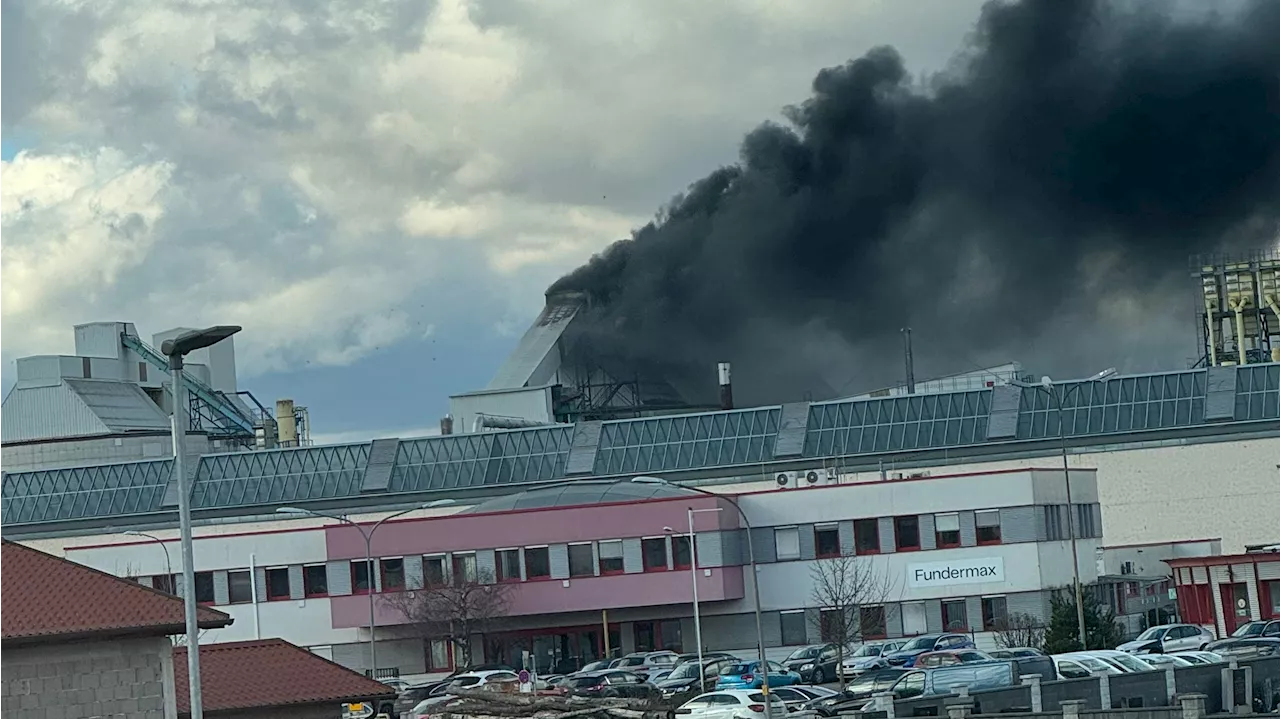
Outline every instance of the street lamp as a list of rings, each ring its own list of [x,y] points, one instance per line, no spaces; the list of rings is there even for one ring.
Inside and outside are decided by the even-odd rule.
[[[1049,376],[1042,376],[1040,384],[1032,384],[1014,380],[1011,384],[1018,387],[1043,391],[1051,399],[1056,409],[1061,456],[1066,490],[1066,499],[1068,510],[1068,529],[1072,558],[1072,565],[1078,634],[1082,650],[1088,650],[1083,600],[1074,517],[1074,508],[1072,504],[1066,428],[1064,423],[1063,406],[1071,393],[1090,383],[1104,380],[1118,371],[1114,367],[1105,369],[1074,384],[1070,388],[1055,392],[1056,386]]]
[[[688,525],[689,529],[688,534],[692,583],[692,594],[694,618],[695,638],[699,672],[699,691],[704,691],[703,645],[700,624],[700,614],[698,594],[698,572],[694,515],[698,513],[712,513],[722,511],[722,507],[695,509],[688,506],[687,511]],[[676,533],[671,527],[664,527],[664,531],[671,533]]]
[[[173,575],[170,555],[165,541],[151,534],[133,530],[128,530],[123,532],[124,535],[142,537],[147,538],[159,544],[164,553],[166,561],[166,569],[171,582]],[[192,589],[188,589],[184,591],[195,591]]]
[[[749,520],[737,501],[731,496],[718,494],[696,487],[681,485],[675,485],[660,477],[640,476],[631,478],[632,483],[665,485],[676,487],[727,501],[735,508],[746,527],[747,545],[752,582],[759,662],[762,676],[762,693],[768,697],[769,689],[769,668],[765,655],[760,599],[758,585],[757,567],[752,544],[752,528]]]
[[[187,332],[163,342],[160,350],[168,359],[172,385],[173,405],[171,432],[174,456],[173,471],[178,483],[180,535],[184,592],[185,629],[188,640],[188,671],[191,719],[203,719],[199,655],[197,607],[194,588],[193,545],[190,500],[191,486],[185,470],[184,446],[187,416],[186,388],[183,371],[184,357],[191,352],[213,345],[239,332],[242,327],[226,325]]]
[[[352,526],[362,535],[366,546],[366,564],[369,604],[369,622],[370,678],[376,679],[376,654],[375,631],[376,627],[375,604],[375,578],[371,544],[374,533],[388,520],[419,510],[454,504],[454,499],[440,499],[412,507],[386,516],[378,520],[366,531],[364,526],[346,517],[297,507],[281,507],[276,509],[277,513],[284,514],[309,516],[329,519]]]

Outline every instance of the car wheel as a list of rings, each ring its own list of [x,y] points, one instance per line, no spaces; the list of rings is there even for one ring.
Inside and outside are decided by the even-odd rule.
[[[1205,651],[1206,646],[1207,648],[1207,643],[1202,643],[1199,648],[1198,651]]]
[[[823,684],[825,681],[825,675],[822,669],[820,667],[814,669],[812,676],[812,684],[819,685]]]

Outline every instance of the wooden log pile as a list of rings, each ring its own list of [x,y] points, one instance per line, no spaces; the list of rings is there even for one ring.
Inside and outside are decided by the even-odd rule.
[[[431,708],[431,716],[448,719],[668,719],[670,709],[653,699],[595,698],[550,694],[526,694],[476,690],[457,690],[454,697]]]

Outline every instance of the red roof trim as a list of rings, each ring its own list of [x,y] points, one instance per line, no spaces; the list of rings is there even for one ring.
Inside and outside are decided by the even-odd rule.
[[[1259,564],[1280,563],[1280,554],[1268,553],[1257,553],[1253,554],[1221,555],[1212,556],[1177,558],[1164,561],[1172,567],[1208,567],[1255,563]]]
[[[1115,549],[1138,548],[1169,545],[1180,545],[1206,543],[1217,541],[1221,541],[1220,537],[1215,538],[1208,538],[1185,540],[1174,540],[1158,541],[1139,543],[1108,545],[1102,546],[1101,549]]]

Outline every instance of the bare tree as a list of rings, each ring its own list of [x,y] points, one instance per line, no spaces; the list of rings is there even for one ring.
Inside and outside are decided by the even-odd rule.
[[[1030,648],[1041,649],[1044,644],[1046,628],[1045,623],[1030,614],[1015,612],[997,622],[994,631],[994,640],[999,647],[1008,649],[1017,648]]]
[[[506,616],[510,585],[495,582],[492,572],[481,571],[475,579],[459,578],[438,585],[420,586],[401,592],[382,597],[382,601],[400,613],[422,639],[442,639],[450,641],[455,649],[455,664],[463,668],[472,664],[473,638],[492,630],[500,619]]]
[[[811,602],[818,607],[818,615],[811,615],[824,642],[836,644],[841,650],[841,660],[837,664],[837,671],[841,685],[844,686],[843,656],[854,646],[868,636],[884,636],[886,620],[886,602],[896,595],[899,588],[890,576],[869,557],[841,556],[816,561],[811,570]]]

